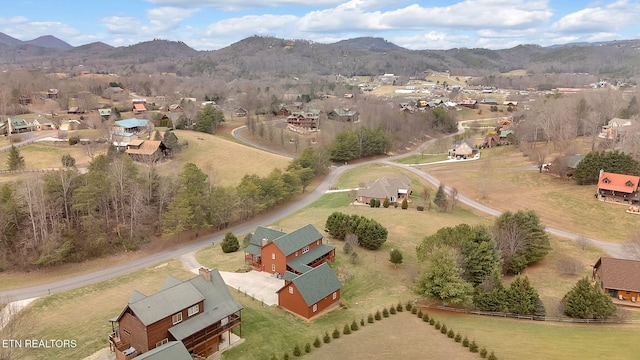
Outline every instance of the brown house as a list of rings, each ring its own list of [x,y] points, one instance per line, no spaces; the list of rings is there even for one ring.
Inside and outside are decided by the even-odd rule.
[[[337,108],[330,111],[327,115],[328,118],[334,120],[344,122],[354,122],[354,123],[359,121],[359,113],[354,110],[346,108]]]
[[[411,188],[411,181],[405,176],[400,176],[395,178],[380,178],[374,181],[366,183],[364,189],[358,189],[356,195],[358,202],[366,204],[369,204],[372,199],[376,199],[382,203],[386,197],[391,204],[397,203],[401,203],[404,199],[409,197],[412,191]]]
[[[640,261],[632,260],[601,257],[593,267],[593,280],[598,283],[602,291],[619,300],[636,302],[640,293]]]
[[[339,305],[340,297],[341,283],[327,263],[324,263],[315,268],[310,268],[300,276],[289,272],[285,274],[285,284],[281,289],[277,291],[279,306],[286,309],[307,319],[313,318],[325,310]]]
[[[335,257],[335,247],[323,243],[323,237],[313,225],[308,224],[288,234],[283,232],[259,226],[253,234],[249,245],[245,250],[245,262],[258,271],[264,271],[279,275],[283,275],[287,272],[302,274],[310,268],[316,267],[327,261],[332,261]]]
[[[638,192],[638,186],[640,182],[640,177],[631,175],[619,174],[601,171],[599,176],[597,192],[598,199],[605,201],[613,201],[619,203],[634,205],[640,203],[640,195]]]
[[[472,144],[468,138],[466,138],[454,144],[453,144],[452,148],[448,151],[448,157],[452,159],[465,159],[473,157],[480,151]]]
[[[166,146],[161,141],[155,140],[144,140],[136,139],[131,141],[127,144],[125,152],[135,161],[150,163],[156,162],[162,159],[166,150]]]
[[[160,291],[152,295],[147,296],[135,290],[129,300],[127,305],[119,315],[111,320],[113,332],[109,336],[110,347],[116,354],[118,360],[129,359],[136,355],[145,353],[172,341],[181,341],[189,353],[207,357],[219,350],[220,342],[230,341],[232,330],[238,327],[241,337],[241,313],[242,307],[232,296],[218,271],[201,268],[199,276],[183,282],[171,276],[168,277]]]
[[[314,109],[304,112],[295,112],[287,117],[287,123],[294,126],[308,128],[317,128],[319,123],[319,111]]]

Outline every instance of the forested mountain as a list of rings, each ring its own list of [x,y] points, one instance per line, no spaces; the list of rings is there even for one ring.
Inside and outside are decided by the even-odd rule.
[[[589,73],[604,77],[631,78],[640,75],[640,68],[637,63],[640,40],[613,41],[594,44],[570,44],[561,46],[543,47],[536,45],[520,45],[509,49],[493,50],[472,47],[443,50],[409,50],[380,38],[365,37],[345,40],[330,44],[325,44],[302,40],[289,40],[271,37],[252,36],[218,50],[210,51],[198,51],[181,42],[156,39],[124,47],[114,47],[99,43],[67,48],[64,42],[51,36],[46,36],[27,42],[21,41],[0,33],[0,65],[7,67],[14,65],[29,67],[51,66],[55,71],[68,72],[80,62],[94,71],[105,71],[121,73],[143,73],[174,72],[184,76],[206,75],[229,80],[236,78],[248,79],[282,77],[300,74],[329,75],[333,74],[373,76],[385,73],[407,76],[415,76],[429,69],[454,73],[483,76],[524,68],[530,73]]]

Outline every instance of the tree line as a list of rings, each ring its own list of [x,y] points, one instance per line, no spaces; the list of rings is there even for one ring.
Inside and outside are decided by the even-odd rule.
[[[114,152],[96,156],[89,165],[87,173],[81,173],[73,166],[24,180],[5,184],[0,187],[0,269],[48,266],[87,259],[118,251],[136,249],[154,235],[174,236],[183,232],[225,228],[234,222],[246,220],[271,207],[288,201],[303,191],[313,178],[326,169],[326,163],[313,148],[308,148],[284,170],[275,169],[265,177],[247,174],[237,186],[215,186],[195,164],[187,163],[177,177],[159,175],[154,167],[137,167],[128,155]]]

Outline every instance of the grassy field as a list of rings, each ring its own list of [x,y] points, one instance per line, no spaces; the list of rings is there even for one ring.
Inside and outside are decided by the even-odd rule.
[[[449,186],[454,186],[467,196],[495,209],[515,211],[522,209],[531,209],[536,211],[546,225],[610,242],[625,242],[637,227],[637,218],[625,213],[626,208],[620,205],[595,201],[596,186],[578,186],[572,181],[559,178],[547,173],[540,173],[536,170],[530,170],[533,164],[517,150],[510,146],[483,150],[479,161],[428,165],[422,168]]]
[[[38,142],[19,147],[20,154],[24,157],[25,165],[27,169],[38,169],[62,167],[61,159],[64,154],[69,154],[75,158],[77,167],[87,167],[91,159],[85,152],[81,145],[70,146],[67,144],[59,145],[55,145],[48,143]],[[7,169],[7,162],[0,161],[1,169]],[[107,151],[105,146],[102,151]]]

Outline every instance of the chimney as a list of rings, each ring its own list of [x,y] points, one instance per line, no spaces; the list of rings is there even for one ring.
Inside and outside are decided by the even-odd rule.
[[[262,241],[262,247],[263,247],[270,243],[271,241],[267,238],[263,238]]]
[[[199,274],[203,276],[205,280],[209,281],[210,283],[211,279],[211,276],[210,271],[208,268],[204,267],[200,267],[199,270]]]

